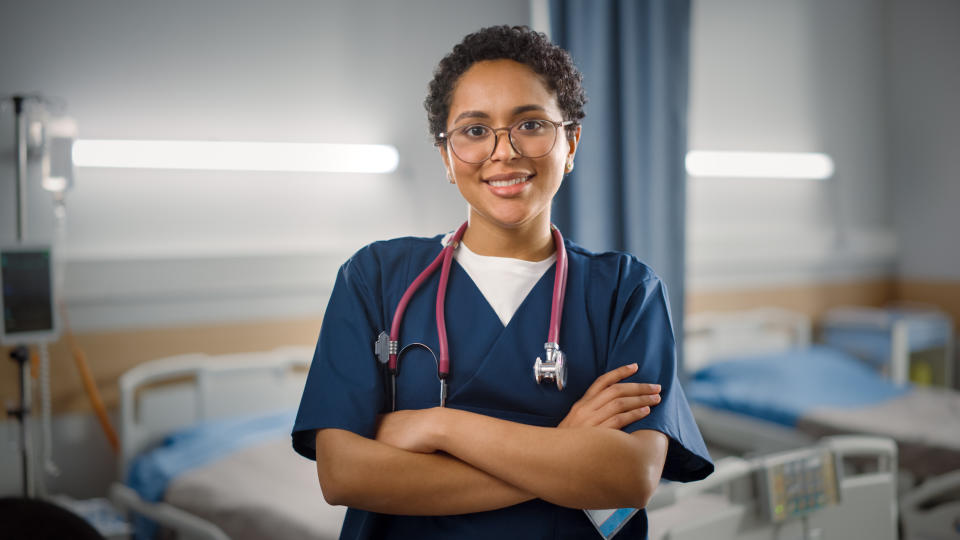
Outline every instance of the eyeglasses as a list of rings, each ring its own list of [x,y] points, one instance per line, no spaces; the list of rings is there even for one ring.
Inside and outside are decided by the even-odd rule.
[[[482,163],[492,156],[498,144],[500,131],[507,131],[510,144],[514,151],[522,157],[538,158],[550,153],[556,142],[558,129],[573,124],[571,120],[559,122],[542,119],[523,119],[508,127],[495,128],[482,124],[471,124],[437,135],[441,139],[448,140],[455,155],[464,162],[475,164]]]

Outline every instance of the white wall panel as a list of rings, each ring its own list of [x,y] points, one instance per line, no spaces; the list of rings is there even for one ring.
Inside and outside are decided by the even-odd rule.
[[[897,228],[902,244],[899,266],[901,275],[908,279],[960,280],[960,167],[958,161],[960,144],[960,3],[952,0],[888,0],[888,35],[889,75],[886,81],[889,92],[890,121],[888,127],[889,164],[895,181]]]
[[[896,240],[891,213],[889,179],[885,169],[883,4],[872,0],[767,2],[762,0],[701,0],[693,2],[689,147],[697,150],[827,152],[837,165],[834,177],[825,181],[803,180],[691,178],[688,185],[688,279],[692,289],[806,282],[865,276],[888,275],[895,270]]]
[[[144,2],[52,0],[5,5],[0,32],[0,96],[35,91],[64,99],[84,138],[383,143],[399,148],[400,168],[390,175],[168,171],[81,169],[67,201],[68,225],[62,252],[67,260],[66,297],[77,329],[100,329],[249,319],[258,315],[282,317],[320,314],[338,264],[369,240],[405,235],[433,235],[456,227],[466,214],[457,189],[447,184],[439,156],[428,134],[423,101],[435,64],[467,33],[488,25],[529,23],[530,3],[507,0],[480,2],[430,0],[278,1],[225,0]],[[13,114],[8,108],[0,113],[0,243],[13,241]],[[54,237],[51,200],[33,180],[30,191],[31,239],[48,242]],[[177,273],[175,291],[155,273]]]

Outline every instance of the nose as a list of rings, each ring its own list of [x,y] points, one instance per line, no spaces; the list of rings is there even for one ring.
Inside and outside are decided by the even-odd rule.
[[[504,161],[512,159],[519,156],[519,154],[515,149],[512,144],[509,137],[509,132],[507,128],[501,128],[503,131],[497,129],[494,149],[490,159],[494,161]]]

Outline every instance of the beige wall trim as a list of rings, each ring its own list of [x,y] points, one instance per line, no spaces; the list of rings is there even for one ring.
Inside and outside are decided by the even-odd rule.
[[[832,307],[848,305],[883,306],[895,301],[897,289],[895,281],[891,279],[872,279],[841,282],[829,282],[784,286],[745,288],[733,290],[701,290],[689,291],[686,296],[686,313],[741,310],[762,307],[779,307],[803,313],[815,319]]]
[[[85,353],[107,407],[115,407],[117,402],[117,379],[125,371],[143,362],[162,357],[194,352],[213,354],[265,350],[284,345],[314,345],[319,331],[321,318],[304,318],[287,320],[223,325],[202,325],[183,327],[79,334],[75,338]],[[774,287],[745,288],[740,290],[692,291],[687,294],[687,313],[736,310],[773,306],[794,310],[816,318],[829,308],[841,305],[883,306],[895,302],[916,302],[934,305],[950,314],[960,330],[960,281],[908,280],[879,279]],[[66,340],[62,339],[50,346],[53,413],[90,411],[90,407]],[[0,400],[14,402],[19,398],[15,363],[0,360]],[[7,347],[3,353],[5,359],[10,351]]]
[[[199,325],[186,327],[78,334],[75,339],[85,354],[107,408],[116,407],[118,397],[117,380],[122,373],[143,362],[162,357],[195,352],[218,354],[263,350],[288,345],[313,345],[317,340],[321,318],[300,319],[221,325]],[[50,346],[52,411],[56,413],[89,411],[91,408],[66,339],[62,338]],[[0,362],[0,400],[12,402],[19,400],[18,380],[16,365],[9,360]],[[4,359],[9,356],[9,348],[3,348]]]

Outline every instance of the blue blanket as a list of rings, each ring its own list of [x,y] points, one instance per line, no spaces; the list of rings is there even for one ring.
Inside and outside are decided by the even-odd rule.
[[[166,437],[160,446],[135,458],[128,472],[127,482],[144,500],[154,502],[161,500],[169,482],[179,474],[187,470],[204,465],[230,453],[269,439],[288,435],[293,425],[295,411],[290,410],[266,415],[204,422],[176,432]]]
[[[867,406],[898,397],[909,391],[908,387],[896,386],[859,360],[836,350],[819,346],[773,354],[743,357],[715,363],[697,372],[685,386],[688,398],[693,402],[724,410],[735,412],[793,427],[806,412],[816,408],[851,408]]]
[[[295,409],[281,412],[253,417],[235,418],[204,422],[173,433],[165,438],[160,446],[135,458],[131,464],[127,477],[127,484],[138,493],[143,500],[153,502],[161,501],[168,485],[176,476],[188,470],[205,465],[231,453],[264,441],[290,436],[295,416]],[[136,519],[134,525],[136,539],[153,538],[157,529],[153,523],[143,519]]]

